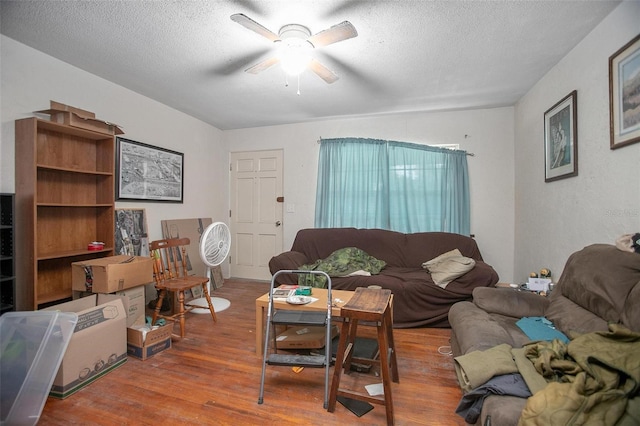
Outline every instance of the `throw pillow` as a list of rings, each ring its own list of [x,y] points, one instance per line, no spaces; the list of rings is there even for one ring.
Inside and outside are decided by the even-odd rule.
[[[428,269],[429,267],[446,260],[448,258],[454,257],[458,257],[462,256],[461,252],[457,248],[452,250],[444,253],[428,261],[423,263],[422,266],[423,268]]]
[[[468,272],[475,267],[475,260],[461,255],[460,251],[457,249],[444,253],[433,259],[422,264],[423,268],[428,269],[435,284],[444,289],[452,281]]]

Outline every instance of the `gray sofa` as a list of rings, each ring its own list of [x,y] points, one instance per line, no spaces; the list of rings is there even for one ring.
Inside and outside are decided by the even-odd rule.
[[[515,323],[521,318],[544,316],[554,324],[557,329],[572,339],[580,334],[609,331],[609,323],[621,324],[634,332],[640,332],[640,254],[625,252],[607,244],[594,244],[572,254],[567,261],[561,276],[552,293],[546,297],[533,293],[504,288],[477,287],[473,291],[473,300],[459,302],[453,305],[448,313],[451,326],[451,344],[454,358],[476,351],[484,351],[502,344],[517,348],[532,342]],[[481,405],[481,413],[476,423],[481,425],[506,426],[517,425],[529,398],[490,394]],[[636,397],[633,403],[637,410],[640,403],[640,397]]]

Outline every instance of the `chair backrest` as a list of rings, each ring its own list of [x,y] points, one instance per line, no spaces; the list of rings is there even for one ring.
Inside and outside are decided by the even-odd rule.
[[[187,259],[186,248],[190,243],[190,238],[173,238],[153,241],[150,244],[151,257],[155,259],[154,266],[154,275],[156,284],[169,279],[183,277],[187,277]]]

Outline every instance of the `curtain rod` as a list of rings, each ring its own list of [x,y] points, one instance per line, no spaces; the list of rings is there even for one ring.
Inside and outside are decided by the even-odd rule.
[[[475,154],[470,152],[464,151],[467,156],[471,156],[474,157],[475,155]],[[322,142],[322,138],[321,137],[317,139],[317,144],[320,144]],[[467,135],[465,135],[465,138],[469,136]]]

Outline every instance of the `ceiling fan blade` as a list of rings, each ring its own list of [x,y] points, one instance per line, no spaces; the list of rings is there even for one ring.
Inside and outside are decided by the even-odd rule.
[[[339,70],[341,77],[348,78],[364,88],[369,92],[382,93],[388,93],[388,83],[383,79],[377,77],[378,74],[369,70],[355,66],[349,61],[342,60],[325,50],[316,52],[318,59],[332,67]]]
[[[257,74],[265,70],[279,62],[279,58],[275,57],[271,57],[261,62],[246,69],[245,72],[253,74]]]
[[[338,76],[326,67],[321,63],[315,59],[312,59],[309,65],[309,69],[316,74],[326,82],[330,84],[338,80]]]
[[[260,49],[249,53],[239,58],[231,59],[211,69],[210,71],[213,75],[224,76],[230,75],[240,70],[244,69],[248,66],[255,63],[266,55],[270,51],[267,49]]]
[[[271,41],[279,40],[279,36],[263,26],[252,19],[241,13],[231,15],[230,19],[250,30],[255,32]]]
[[[356,37],[358,34],[354,26],[348,21],[344,21],[327,29],[319,32],[306,39],[315,47],[319,47]]]

